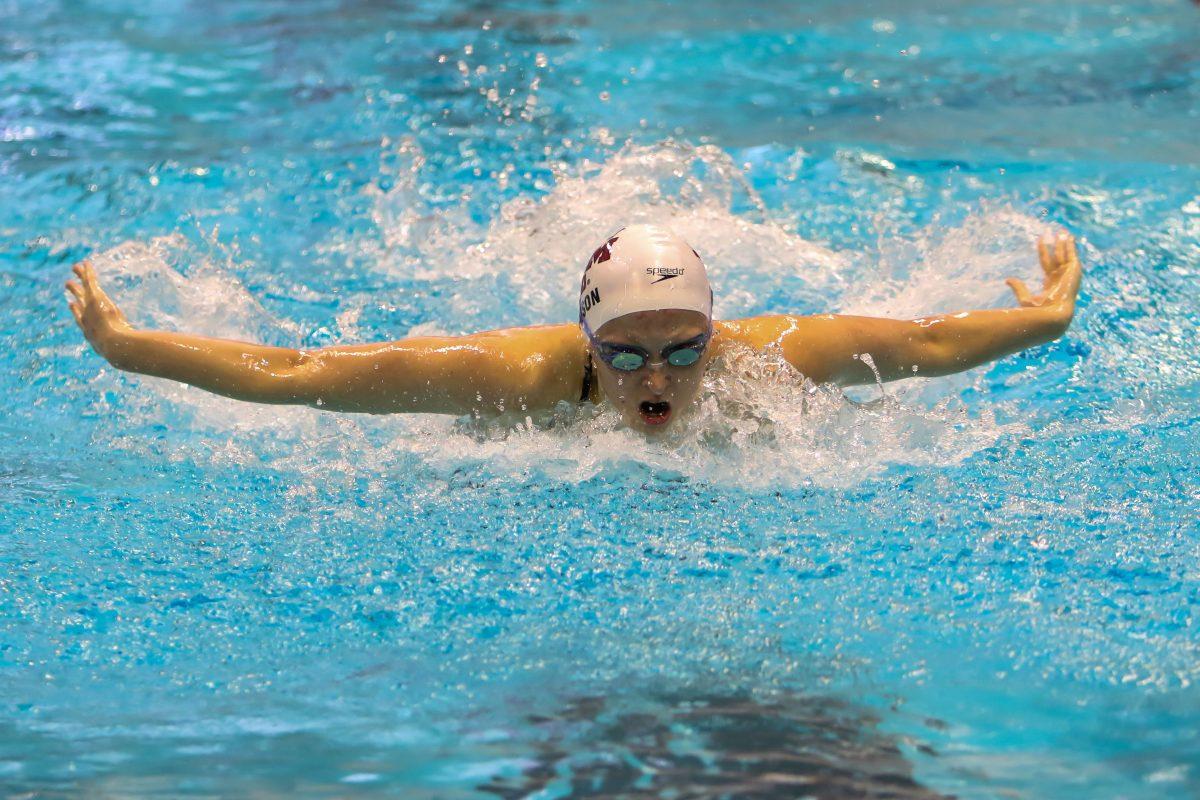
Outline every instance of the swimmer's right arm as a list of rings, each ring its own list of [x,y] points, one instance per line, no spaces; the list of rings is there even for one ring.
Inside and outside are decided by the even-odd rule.
[[[1072,236],[1063,232],[1044,238],[1037,245],[1044,275],[1043,290],[1036,295],[1018,279],[1008,279],[1019,307],[937,314],[918,319],[902,320],[841,315],[759,318],[762,331],[778,330],[771,340],[781,346],[785,358],[806,376],[819,383],[830,382],[848,386],[917,376],[934,377],[964,371],[1019,351],[1055,340],[1067,330],[1073,315],[1082,272]]]
[[[136,330],[99,286],[93,266],[85,261],[73,267],[78,280],[68,282],[71,312],[95,350],[117,369],[179,381],[230,398],[260,403],[308,405],[326,410],[371,413],[421,412],[450,414],[516,412],[551,408],[561,399],[574,399],[585,353],[576,325],[510,329],[457,337],[418,337],[392,342],[298,350],[172,332]]]

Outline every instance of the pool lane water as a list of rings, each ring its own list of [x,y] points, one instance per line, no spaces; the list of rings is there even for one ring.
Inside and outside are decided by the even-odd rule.
[[[1200,791],[1198,414],[1200,298],[1200,12],[1190,3],[755,4],[461,4],[24,2],[0,2],[0,388],[0,779],[5,792],[84,797],[239,796],[557,797],[626,796],[1181,797]],[[421,417],[369,418],[242,404],[111,370],[86,348],[66,311],[61,285],[73,261],[89,255],[134,323],[302,347],[571,319],[581,261],[608,232],[636,219],[671,224],[706,257],[722,317],[789,311],[905,314],[1009,304],[1003,277],[1037,275],[1031,241],[1051,224],[1079,235],[1087,274],[1076,318],[1065,338],[961,376],[838,393],[807,388],[768,359],[737,357],[754,381],[714,377],[687,433],[649,445],[620,430],[609,413],[564,413],[552,428]]]

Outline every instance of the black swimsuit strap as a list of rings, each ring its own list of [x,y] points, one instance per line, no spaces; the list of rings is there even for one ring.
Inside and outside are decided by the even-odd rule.
[[[585,369],[580,403],[586,402],[590,399],[593,376],[593,364],[590,352],[589,352]]]

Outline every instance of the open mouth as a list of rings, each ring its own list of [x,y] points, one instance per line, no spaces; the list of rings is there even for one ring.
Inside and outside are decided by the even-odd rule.
[[[646,401],[639,404],[639,413],[644,422],[649,425],[661,425],[666,423],[669,419],[671,415],[671,408],[669,402],[652,402]]]

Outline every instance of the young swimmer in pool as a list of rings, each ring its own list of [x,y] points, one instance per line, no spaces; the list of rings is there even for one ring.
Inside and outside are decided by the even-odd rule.
[[[77,281],[67,281],[70,310],[94,349],[118,369],[176,380],[231,398],[261,403],[309,405],[336,411],[375,413],[416,412],[453,414],[549,411],[561,402],[611,403],[631,428],[647,433],[662,431],[683,416],[699,392],[705,371],[723,348],[738,344],[760,349],[774,346],[791,365],[815,383],[860,384],[914,377],[956,373],[1061,336],[1072,319],[1081,272],[1072,237],[1064,232],[1037,243],[1045,284],[1036,296],[1018,279],[1007,280],[1020,306],[1016,308],[952,313],[910,321],[839,315],[798,316],[783,314],[724,321],[712,321],[712,294],[702,259],[684,240],[657,226],[634,225],[617,232],[595,251],[583,271],[578,323],[524,327],[457,336],[424,336],[383,343],[296,350],[162,331],[135,330],[100,287],[90,262],[75,264]]]

